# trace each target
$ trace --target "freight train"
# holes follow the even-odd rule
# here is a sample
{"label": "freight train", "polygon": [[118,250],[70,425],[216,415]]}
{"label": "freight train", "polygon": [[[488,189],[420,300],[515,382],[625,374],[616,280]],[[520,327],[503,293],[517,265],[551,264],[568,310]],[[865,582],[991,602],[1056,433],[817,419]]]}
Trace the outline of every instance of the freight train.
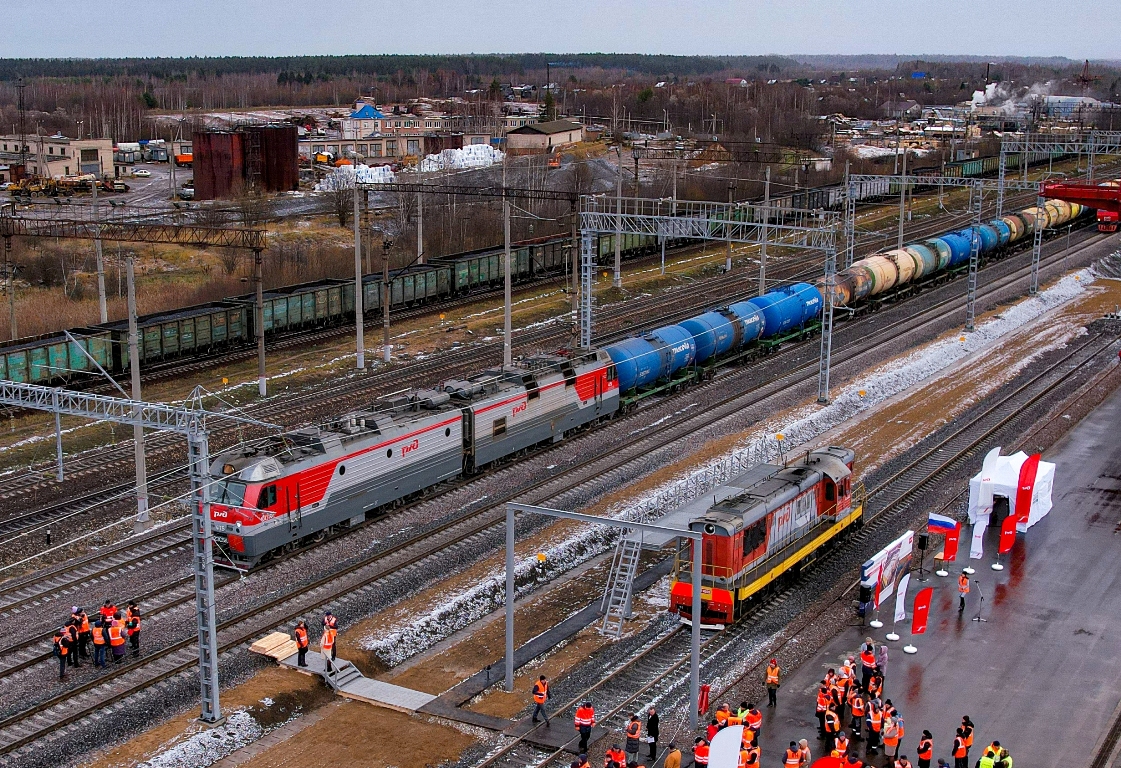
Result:
{"label": "freight train", "polygon": [[[648,395],[684,386],[720,364],[727,364],[814,329],[824,305],[820,287],[800,282],[596,350],[570,355],[541,355],[431,389],[402,392],[324,426],[296,430],[255,445],[240,446],[217,456],[211,466],[215,561],[244,571],[286,552],[317,541],[441,483],[470,474],[614,416]],[[929,279],[968,259],[974,236],[982,254],[1025,236],[1035,226],[1055,226],[1080,212],[1077,206],[1055,202],[966,230],[858,261],[838,274],[836,296],[843,306],[882,300],[920,278]],[[841,508],[851,497],[851,489],[835,464],[851,463],[851,453],[813,458],[826,475],[802,482],[801,491],[821,485],[812,525],[836,516],[829,503]],[[771,542],[785,552],[787,529],[782,522],[751,551]],[[855,519],[848,512],[832,523],[849,521],[829,535],[834,536]],[[747,599],[754,587],[733,580]],[[743,567],[755,574],[755,556]],[[798,507],[797,522],[810,513]],[[793,477],[801,471],[792,469],[781,477]],[[796,563],[783,561],[787,571]]]}
{"label": "freight train", "polygon": [[[140,367],[143,372],[189,357],[194,359],[235,350],[252,348],[255,344],[255,295],[241,295],[220,301],[139,317]],[[73,342],[63,333],[50,333],[0,344],[0,379],[37,384],[71,384],[97,373],[97,365],[112,375],[128,375],[127,323],[122,321],[70,330]],[[390,308],[411,307],[502,284],[502,248],[488,248],[433,260],[429,264],[413,266],[391,276]],[[354,315],[354,282],[328,279],[274,289],[265,294],[263,312],[266,339],[351,323]],[[513,249],[512,277],[515,283],[565,271],[572,257],[570,237],[546,237],[517,243]],[[771,199],[771,217],[780,220],[786,210],[838,209],[843,203],[843,191],[840,184],[796,191]],[[948,163],[941,169],[919,169],[915,172],[971,177],[995,173],[997,156]],[[381,314],[383,291],[380,275],[369,275],[363,279],[363,310],[372,318]],[[622,235],[621,254],[627,259],[653,252],[660,245],[654,235]],[[861,202],[898,194],[887,177],[855,185],[853,196]],[[610,234],[598,236],[595,248],[601,264],[613,258],[614,239]],[[1006,157],[1006,168],[1018,169],[1020,154]],[[1031,157],[1032,165],[1048,161],[1046,154]],[[735,215],[739,217],[754,209],[741,207]]]}
{"label": "freight train", "polygon": [[[794,574],[863,523],[863,487],[852,483],[854,452],[848,448],[833,446],[808,452],[803,459],[786,464],[758,464],[692,504],[697,517],[691,518],[688,529],[702,534],[700,546],[702,624],[720,626],[736,621],[751,602],[788,574]],[[692,573],[697,556],[695,541],[679,544],[670,590],[670,608],[685,620],[692,621]]]}

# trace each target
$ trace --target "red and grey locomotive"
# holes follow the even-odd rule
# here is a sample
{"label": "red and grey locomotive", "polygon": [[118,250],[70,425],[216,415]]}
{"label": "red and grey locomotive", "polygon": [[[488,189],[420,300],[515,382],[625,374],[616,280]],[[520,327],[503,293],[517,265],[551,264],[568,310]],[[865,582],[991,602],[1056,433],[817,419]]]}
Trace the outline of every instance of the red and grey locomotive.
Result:
{"label": "red and grey locomotive", "polygon": [[347,414],[325,426],[300,429],[272,438],[260,446],[244,446],[221,454],[212,462],[211,517],[213,522],[216,563],[244,570],[282,553],[325,538],[334,531],[361,523],[367,516],[440,483],[472,472],[534,446],[561,440],[566,434],[616,413],[620,394],[615,367],[603,350],[572,356],[538,355],[462,380],[447,381],[437,389],[406,391],[377,401],[370,409]]}
{"label": "red and grey locomotive", "polygon": [[[702,624],[725,625],[738,619],[752,599],[783,576],[808,564],[843,535],[862,522],[863,490],[852,485],[853,450],[841,447],[829,447],[808,452],[803,459],[781,465],[759,464],[696,503],[701,514],[690,521],[690,530],[701,532],[701,572]],[[671,609],[685,619],[692,619],[692,577],[695,543],[690,541],[679,548],[671,589]]]}

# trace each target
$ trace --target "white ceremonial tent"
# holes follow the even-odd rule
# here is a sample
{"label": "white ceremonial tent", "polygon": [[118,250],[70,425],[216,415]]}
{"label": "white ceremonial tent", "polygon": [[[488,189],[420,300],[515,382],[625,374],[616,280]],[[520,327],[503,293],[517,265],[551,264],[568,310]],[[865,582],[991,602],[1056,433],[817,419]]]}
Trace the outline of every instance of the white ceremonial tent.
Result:
{"label": "white ceremonial tent", "polygon": [[[969,522],[975,525],[980,517],[987,518],[993,509],[993,498],[998,495],[1008,498],[1010,514],[1014,517],[1020,515],[1016,507],[1020,481],[1021,467],[1029,457],[1023,451],[1007,456],[1001,456],[997,447],[986,458],[982,470],[970,480],[970,490],[968,512]],[[1024,532],[1048,514],[1052,506],[1052,491],[1055,474],[1055,464],[1040,460],[1032,488],[1031,504],[1026,525],[1022,522],[1017,525],[1018,531]]]}

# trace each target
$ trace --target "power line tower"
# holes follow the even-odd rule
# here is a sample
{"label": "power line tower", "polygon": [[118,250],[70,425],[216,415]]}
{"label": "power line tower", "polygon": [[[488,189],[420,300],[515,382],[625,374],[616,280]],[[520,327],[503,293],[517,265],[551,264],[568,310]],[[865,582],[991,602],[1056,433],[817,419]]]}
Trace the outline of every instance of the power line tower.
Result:
{"label": "power line tower", "polygon": [[24,90],[25,92],[26,84],[21,76],[17,82],[18,112],[19,145],[20,163],[20,169],[22,174],[26,174],[26,166],[27,162],[26,151],[26,131],[25,120],[26,112]]}

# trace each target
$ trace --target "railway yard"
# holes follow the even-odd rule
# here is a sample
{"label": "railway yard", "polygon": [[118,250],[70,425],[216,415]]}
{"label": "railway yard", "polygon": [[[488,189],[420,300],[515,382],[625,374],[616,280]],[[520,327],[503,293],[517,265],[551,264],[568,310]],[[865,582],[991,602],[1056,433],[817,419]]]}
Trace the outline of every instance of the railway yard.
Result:
{"label": "railway yard", "polygon": [[[332,185],[347,177],[356,275],[265,288],[257,257],[252,292],[141,315],[131,295],[128,317],[0,343],[0,642],[0,766],[142,768],[370,765],[399,768],[580,767],[578,741],[593,767],[626,742],[632,768],[664,768],[672,742],[683,766],[793,765],[787,746],[806,738],[815,758],[829,755],[826,721],[834,669],[884,673],[884,698],[906,716],[905,755],[934,730],[933,758],[954,758],[956,721],[969,713],[981,744],[998,740],[1027,765],[1121,766],[1121,622],[1115,569],[1121,486],[1121,234],[1090,205],[1120,206],[1121,134],[1109,130],[1050,137],[1000,133],[1000,152],[907,171],[848,169],[820,188],[794,182],[772,197],[770,168],[710,141],[598,137],[536,159],[509,154],[501,167],[431,171],[398,166],[397,182],[369,182],[318,146],[307,160],[315,184],[249,224],[220,202],[190,223],[162,200],[163,170],[142,188],[147,213],[18,199],[0,205],[4,244],[68,240],[142,243],[265,254],[300,221],[319,238]],[[488,217],[452,197],[498,201],[536,236],[488,247],[423,260],[423,224],[413,261],[390,269],[391,221],[408,200],[428,195],[429,217]],[[678,197],[678,155],[732,198],[728,169],[757,171],[766,195],[728,203]],[[71,617],[132,604],[126,624],[105,619],[109,664],[94,665],[58,629]],[[747,741],[719,755],[724,705],[762,710],[757,764]],[[650,755],[631,730],[656,709],[661,722]],[[1009,496],[992,491],[1000,457],[1017,462]],[[641,187],[672,161],[672,197]],[[595,705],[591,733],[572,728],[586,701]],[[865,765],[906,768],[856,745]],[[146,516],[138,516],[138,466],[145,467]],[[310,638],[309,668],[297,661],[297,640]],[[633,195],[624,195],[624,169],[633,161]],[[11,326],[17,312],[9,263]]]}

